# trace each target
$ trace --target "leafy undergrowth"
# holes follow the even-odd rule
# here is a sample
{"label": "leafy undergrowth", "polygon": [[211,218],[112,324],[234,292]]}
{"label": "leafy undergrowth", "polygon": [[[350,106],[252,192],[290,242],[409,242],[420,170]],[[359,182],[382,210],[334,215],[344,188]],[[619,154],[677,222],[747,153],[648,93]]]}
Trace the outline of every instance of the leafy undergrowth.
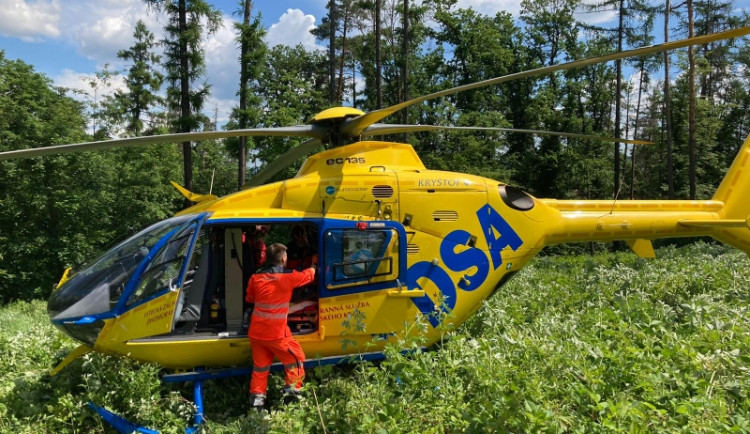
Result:
{"label": "leafy undergrowth", "polygon": [[[386,361],[309,370],[305,401],[287,406],[274,405],[270,414],[248,413],[247,377],[208,382],[205,388],[206,431],[216,433],[257,432],[515,432],[750,432],[750,262],[744,254],[724,247],[702,243],[686,247],[659,249],[657,260],[644,260],[627,253],[538,258],[483,306],[465,325],[446,333],[442,343],[429,351],[404,355],[397,348],[389,348]],[[86,405],[89,400],[162,432],[181,432],[192,422],[191,388],[160,383],[158,367],[92,354],[51,378],[45,373],[75,345],[48,324],[43,301],[11,304],[0,309],[0,432],[110,432]],[[271,400],[277,403],[281,380],[277,374],[270,379]],[[418,348],[419,341],[400,343]]]}

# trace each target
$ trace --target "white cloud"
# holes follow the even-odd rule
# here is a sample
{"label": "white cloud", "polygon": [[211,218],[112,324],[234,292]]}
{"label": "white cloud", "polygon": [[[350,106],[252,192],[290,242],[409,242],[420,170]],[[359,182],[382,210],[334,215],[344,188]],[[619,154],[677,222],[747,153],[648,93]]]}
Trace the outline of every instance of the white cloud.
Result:
{"label": "white cloud", "polygon": [[470,7],[477,11],[487,15],[493,16],[499,12],[508,12],[514,16],[518,16],[520,9],[520,1],[516,0],[458,0],[456,6],[458,8],[468,9]]}
{"label": "white cloud", "polygon": [[[110,71],[120,70],[121,74],[106,88],[99,89],[105,94],[111,94],[117,89],[126,90],[124,79],[124,63],[116,57],[118,51],[129,48],[134,43],[133,34],[137,20],[143,20],[158,42],[163,39],[163,28],[167,18],[164,14],[146,7],[141,0],[100,0],[96,2],[78,2],[66,6],[63,18],[64,28],[63,33],[80,54],[97,63],[97,70],[102,70],[107,63]],[[237,61],[238,54],[235,39],[232,17],[224,15],[222,26],[204,42],[206,68],[207,72],[204,78],[212,87],[212,98],[205,103],[203,112],[212,117],[216,108],[220,124],[226,122],[234,104],[239,68]],[[93,91],[86,78],[94,76],[93,72],[83,73],[66,69],[52,79],[57,86],[65,87],[73,90],[69,94],[79,100],[93,99]],[[153,49],[159,53],[162,49],[157,46]]]}
{"label": "white cloud", "polygon": [[132,45],[132,36],[134,27],[122,17],[108,16],[110,17],[102,17],[95,22],[78,26],[73,30],[73,36],[76,40],[76,44],[80,53],[93,60],[108,59],[113,58],[117,51]]}
{"label": "white cloud", "polygon": [[[473,8],[474,10],[486,15],[493,16],[499,12],[508,12],[514,17],[519,18],[521,7],[521,2],[517,0],[457,0],[455,8]],[[589,24],[597,25],[609,22],[616,17],[616,11],[612,10],[593,12],[587,10],[586,5],[593,5],[598,1],[594,0],[584,0],[581,8],[576,13],[576,18]]]}
{"label": "white cloud", "polygon": [[[68,96],[81,101],[89,101],[93,100],[95,92],[89,82],[95,79],[95,74],[91,73],[83,73],[67,69],[63,69],[60,74],[52,78],[55,86],[62,87],[69,89]],[[112,78],[107,85],[100,84],[96,92],[96,99],[106,95],[113,95],[116,90],[121,90],[126,91],[127,89],[124,76],[119,75]]]}
{"label": "white cloud", "polygon": [[[118,90],[128,91],[123,75],[114,76],[108,83],[97,82],[96,89],[89,83],[97,80],[95,74],[77,72],[70,69],[65,69],[57,76],[53,77],[53,81],[56,86],[63,87],[68,89],[66,95],[74,99],[82,102],[86,104],[87,109],[90,109],[90,104],[99,102],[106,96],[111,96]],[[91,118],[88,123],[88,127],[93,135],[93,130],[97,128],[95,119]]]}
{"label": "white cloud", "polygon": [[60,19],[61,7],[57,0],[47,1],[34,1],[0,0],[0,35],[20,38],[26,41],[36,41],[46,37],[58,37],[61,33],[58,24]]}
{"label": "white cloud", "polygon": [[598,3],[594,0],[584,0],[583,5],[576,13],[576,19],[591,25],[602,25],[611,22],[617,18],[617,12],[616,8],[612,7],[596,10],[588,10],[593,6]]}
{"label": "white cloud", "polygon": [[78,100],[84,100],[84,96],[80,93],[85,90],[88,93],[88,89],[84,89],[85,83],[82,77],[85,75],[67,68],[62,70],[60,74],[52,78],[55,85],[56,86],[74,90],[74,92],[68,92],[68,95]]}
{"label": "white cloud", "polygon": [[207,82],[211,85],[211,99],[204,106],[204,112],[213,118],[215,112],[220,126],[227,121],[232,109],[237,103],[237,93],[239,85],[239,48],[236,40],[237,36],[234,27],[234,22],[230,16],[223,15],[223,26],[207,39],[204,44]]}
{"label": "white cloud", "polygon": [[160,38],[162,24],[158,24],[158,15],[156,11],[151,11],[139,0],[104,0],[96,2],[79,2],[66,6],[63,17],[64,33],[72,44],[77,47],[78,52],[88,58],[100,64],[117,62],[116,53],[120,50],[130,47],[133,43],[133,34],[137,20],[143,20],[147,27]]}
{"label": "white cloud", "polygon": [[280,17],[278,22],[270,26],[266,38],[268,45],[272,47],[280,44],[294,47],[299,43],[307,50],[321,49],[321,47],[316,45],[315,37],[310,32],[315,26],[315,16],[308,14],[304,14],[300,9],[289,9]]}
{"label": "white cloud", "polygon": [[[465,9],[470,7],[479,12],[486,15],[493,16],[499,12],[508,12],[514,17],[519,18],[521,7],[521,2],[517,0],[458,0],[455,7]],[[607,10],[596,12],[588,11],[586,5],[592,5],[596,3],[596,0],[584,0],[583,5],[576,13],[576,18],[588,24],[598,25],[610,22],[616,17],[616,11],[612,10]]]}

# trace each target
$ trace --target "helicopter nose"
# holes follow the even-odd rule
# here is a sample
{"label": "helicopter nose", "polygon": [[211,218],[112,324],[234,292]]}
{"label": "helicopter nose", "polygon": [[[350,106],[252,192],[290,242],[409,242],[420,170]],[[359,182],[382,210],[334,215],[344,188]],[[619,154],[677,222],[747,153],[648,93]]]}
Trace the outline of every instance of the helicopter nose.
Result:
{"label": "helicopter nose", "polygon": [[112,303],[109,279],[103,279],[100,273],[93,272],[89,269],[84,269],[60,286],[57,291],[53,292],[48,301],[47,309],[51,322],[69,336],[82,343],[93,346],[104,324],[103,319],[112,308]]}
{"label": "helicopter nose", "polygon": [[105,319],[114,316],[113,310],[117,304],[128,281],[132,277],[143,257],[140,248],[135,247],[125,254],[119,249],[114,249],[100,258],[93,264],[81,270],[63,282],[49,298],[47,308],[51,322],[72,338],[92,346],[102,327]]}
{"label": "helicopter nose", "polygon": [[93,348],[104,325],[104,321],[93,317],[88,316],[75,320],[65,320],[58,322],[53,321],[53,324],[65,334],[75,340]]}
{"label": "helicopter nose", "polygon": [[48,301],[47,309],[51,322],[64,333],[75,340],[88,345],[93,346],[104,324],[101,314],[109,310],[110,303],[108,297],[104,298],[107,293],[101,286],[90,290],[84,286],[66,284],[53,293]]}

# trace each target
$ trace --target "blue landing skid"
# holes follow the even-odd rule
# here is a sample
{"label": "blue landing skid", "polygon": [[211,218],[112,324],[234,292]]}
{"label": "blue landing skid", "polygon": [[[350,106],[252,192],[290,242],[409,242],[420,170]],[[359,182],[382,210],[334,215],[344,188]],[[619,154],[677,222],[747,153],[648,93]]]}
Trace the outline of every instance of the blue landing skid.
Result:
{"label": "blue landing skid", "polygon": [[[249,376],[252,372],[252,366],[243,367],[212,370],[195,369],[195,371],[163,375],[161,379],[165,382],[179,382],[192,381],[194,385],[194,400],[196,408],[194,419],[194,425],[185,429],[186,434],[194,434],[199,432],[204,422],[203,381],[236,376]],[[120,433],[129,433],[158,434],[159,431],[149,429],[129,421],[120,416],[94,404],[89,402],[90,407],[94,410],[108,423]],[[351,362],[380,360],[384,358],[383,353],[377,352],[341,357],[332,357],[321,359],[307,360],[303,363],[307,369],[318,366],[333,365],[346,361]],[[272,371],[280,371],[284,367],[279,363],[274,363],[271,368]]]}
{"label": "blue landing skid", "polygon": [[192,434],[200,432],[200,429],[204,421],[203,416],[204,412],[203,403],[203,398],[202,394],[203,390],[203,380],[199,380],[194,382],[194,399],[196,407],[196,411],[194,417],[194,426],[186,428],[186,434]]}
{"label": "blue landing skid", "polygon": [[[110,425],[120,433],[125,434],[135,433],[150,434],[159,434],[159,431],[147,428],[129,421],[122,417],[101,407],[89,402],[89,406],[94,410]],[[199,432],[204,420],[203,416],[204,412],[202,391],[203,393],[203,380],[194,380],[194,398],[196,407],[196,411],[194,417],[194,425],[185,429],[186,434],[194,434]]]}
{"label": "blue landing skid", "polygon": [[149,429],[131,422],[116,414],[109,411],[104,408],[89,402],[89,406],[100,415],[103,419],[120,433],[134,433],[132,432],[147,434],[159,434],[159,432],[154,430]]}

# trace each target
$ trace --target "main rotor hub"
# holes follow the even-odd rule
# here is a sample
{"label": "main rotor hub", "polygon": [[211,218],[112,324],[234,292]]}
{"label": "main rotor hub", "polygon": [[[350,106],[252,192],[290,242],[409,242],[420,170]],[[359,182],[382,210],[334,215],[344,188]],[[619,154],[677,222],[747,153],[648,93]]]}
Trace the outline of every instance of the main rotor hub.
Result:
{"label": "main rotor hub", "polygon": [[342,146],[351,142],[353,137],[343,134],[340,127],[347,119],[364,115],[365,113],[357,109],[350,107],[333,107],[320,112],[310,121],[310,124],[317,125],[325,127],[326,131],[325,137],[321,141],[330,148]]}
{"label": "main rotor hub", "polygon": [[320,112],[311,119],[310,123],[314,124],[317,123],[324,123],[328,121],[342,120],[347,118],[359,116],[364,115],[365,113],[357,109],[350,107],[333,107]]}

